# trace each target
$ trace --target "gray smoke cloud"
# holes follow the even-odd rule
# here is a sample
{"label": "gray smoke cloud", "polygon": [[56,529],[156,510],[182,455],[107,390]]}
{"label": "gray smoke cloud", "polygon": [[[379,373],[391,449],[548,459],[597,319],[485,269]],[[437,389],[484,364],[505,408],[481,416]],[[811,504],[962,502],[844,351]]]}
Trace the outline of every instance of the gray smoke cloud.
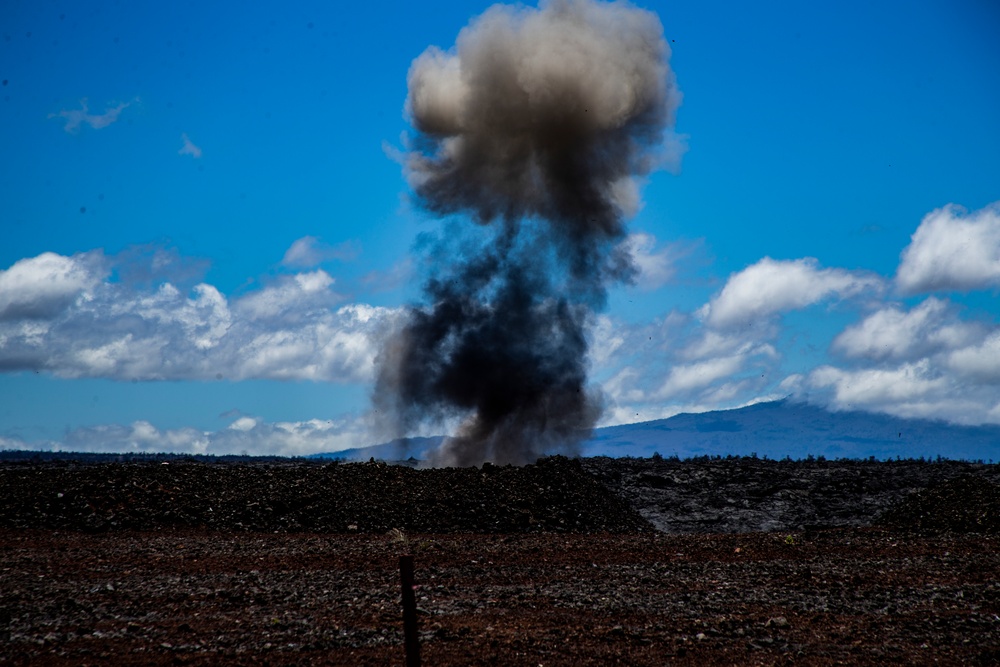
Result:
{"label": "gray smoke cloud", "polygon": [[462,30],[452,51],[430,47],[411,64],[407,110],[417,133],[405,158],[406,175],[420,205],[439,215],[462,213],[495,230],[487,242],[444,240],[431,252],[432,274],[425,286],[427,304],[411,308],[407,324],[382,351],[373,402],[403,434],[421,423],[462,417],[460,432],[443,443],[436,464],[528,463],[544,452],[573,452],[601,414],[600,395],[586,386],[586,332],[594,313],[605,305],[608,282],[628,279],[634,273],[625,243],[625,219],[638,205],[638,179],[659,165],[665,135],[680,99],[668,61],[670,53],[657,15],[623,2],[605,3],[588,0],[558,0],[533,8],[494,5]]}

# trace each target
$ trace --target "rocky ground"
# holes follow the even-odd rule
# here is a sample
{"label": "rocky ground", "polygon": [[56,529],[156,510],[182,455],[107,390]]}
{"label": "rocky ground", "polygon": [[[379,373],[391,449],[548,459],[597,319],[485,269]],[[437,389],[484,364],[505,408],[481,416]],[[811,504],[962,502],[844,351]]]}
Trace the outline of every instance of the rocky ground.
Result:
{"label": "rocky ground", "polygon": [[168,527],[185,527],[258,531],[383,533],[394,528],[423,532],[639,531],[652,529],[630,505],[587,473],[579,461],[555,456],[531,466],[492,466],[417,470],[410,467],[379,462],[343,464],[310,462],[306,460],[255,465],[189,461],[82,464],[64,461],[37,464],[31,461],[0,463],[0,528],[72,528],[94,532],[125,529],[153,530]]}
{"label": "rocky ground", "polygon": [[[100,465],[8,463],[0,467],[0,664],[402,664],[398,555],[414,553],[423,657],[426,665],[1000,664],[1000,506],[995,467],[948,463],[795,465],[747,460],[680,462],[552,459],[534,467],[452,471],[421,471],[376,464],[215,465],[189,462]],[[660,493],[673,493],[680,510],[742,515],[735,523],[670,523],[669,504]],[[639,514],[675,528],[673,534],[650,530]],[[807,510],[793,510],[786,490],[804,490],[800,497]],[[772,531],[727,532],[740,525],[768,525]],[[362,500],[376,509],[350,503],[359,488],[366,485]],[[620,497],[653,499],[630,508]]]}
{"label": "rocky ground", "polygon": [[[994,484],[1000,483],[999,465],[944,460],[938,461],[905,460],[899,461],[849,460],[771,460],[745,457],[687,460],[661,458],[647,459],[599,457],[581,460],[586,470],[629,503],[658,530],[670,533],[767,532],[870,525],[885,511],[913,493],[965,476]],[[957,517],[942,509],[941,520],[955,522]],[[955,499],[951,512],[968,506]],[[905,523],[909,520],[900,514],[898,521]]]}

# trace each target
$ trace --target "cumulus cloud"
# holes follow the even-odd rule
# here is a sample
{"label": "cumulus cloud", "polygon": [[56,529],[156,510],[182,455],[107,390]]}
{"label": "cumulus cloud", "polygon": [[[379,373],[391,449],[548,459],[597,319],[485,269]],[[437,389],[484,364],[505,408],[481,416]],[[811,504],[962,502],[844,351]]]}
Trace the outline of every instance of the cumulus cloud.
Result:
{"label": "cumulus cloud", "polygon": [[818,262],[812,258],[784,261],[766,258],[731,276],[720,293],[701,309],[699,314],[710,326],[723,328],[750,325],[785,311],[803,308],[831,298],[848,298],[864,293],[882,291],[882,279],[872,274],[849,271],[837,268],[823,269],[818,267]]}
{"label": "cumulus cloud", "polygon": [[714,330],[705,330],[684,346],[679,352],[679,358],[688,361],[724,356],[754,354],[763,354],[776,358],[777,353],[773,346],[765,341],[777,335],[777,327],[764,327],[751,334],[747,333],[719,332]]}
{"label": "cumulus cloud", "polygon": [[[963,311],[946,299],[931,296],[910,308],[898,303],[885,303],[837,335],[830,348],[844,363],[825,363],[812,370],[789,376],[788,388],[812,401],[837,409],[860,409],[908,417],[930,418],[965,424],[1000,423],[1000,327],[981,316],[963,319]],[[946,206],[925,216],[902,255],[895,279],[896,288],[902,295],[942,290],[961,291],[1000,286],[1000,202],[971,213],[955,205]]]}
{"label": "cumulus cloud", "polygon": [[[969,317],[965,308],[934,296],[912,305],[882,301],[884,282],[870,274],[818,267],[813,259],[782,263],[766,258],[744,271],[733,275],[714,300],[694,314],[672,313],[669,328],[663,320],[652,324],[635,324],[599,317],[595,327],[591,362],[608,404],[604,424],[656,418],[684,411],[727,409],[759,401],[793,395],[833,409],[859,409],[905,417],[936,419],[965,424],[1000,423],[1000,325],[979,314]],[[842,329],[829,346],[833,360],[807,342],[796,343],[798,333],[773,315],[831,299],[863,296],[866,313]],[[790,343],[798,349],[786,358],[783,347]]]}
{"label": "cumulus cloud", "polygon": [[96,130],[102,129],[116,122],[122,111],[133,102],[124,102],[106,108],[102,114],[90,114],[86,97],[80,101],[81,108],[73,110],[62,110],[57,113],[49,114],[49,118],[61,118],[65,120],[64,131],[71,133],[77,133],[82,126],[86,125]]}
{"label": "cumulus cloud", "polygon": [[[674,311],[650,322],[632,323],[606,315],[595,316],[589,334],[589,374],[602,390],[606,406],[602,425],[669,417],[678,413],[730,408],[793,394],[834,409],[861,409],[907,417],[933,418],[968,424],[1000,423],[1000,325],[935,295],[913,304],[878,302],[884,282],[870,274],[818,267],[815,259],[783,262],[767,258],[732,277],[710,303],[697,313]],[[149,245],[111,257],[95,252],[69,256],[48,253],[21,260],[0,273],[0,370],[45,370],[62,377],[102,377],[116,379],[262,379],[370,382],[379,342],[403,321],[399,310],[345,303],[334,276],[312,263],[330,248],[313,237],[303,237],[288,250],[285,266],[294,270],[240,296],[228,296],[204,281],[204,265]],[[270,423],[237,413],[229,427],[209,432],[196,429],[160,429],[144,422],[78,429],[53,446],[78,449],[112,443],[117,451],[182,451],[216,453],[312,453],[371,443],[359,419]],[[789,324],[774,316],[786,310],[861,295],[873,297],[857,320],[845,326],[830,346],[831,358],[784,359]],[[660,254],[652,239],[644,246],[651,257]],[[7,437],[0,445],[15,449],[21,441]],[[982,212],[959,219],[965,224]],[[748,320],[752,327],[734,326]]]}
{"label": "cumulus cloud", "polygon": [[100,253],[81,254],[69,257],[47,252],[35,257],[20,260],[6,270],[0,270],[0,322],[15,319],[51,318],[80,298],[87,298],[88,292],[94,288],[104,276]]}
{"label": "cumulus cloud", "polygon": [[[686,406],[707,409],[729,408],[768,396],[794,395],[833,409],[860,409],[906,417],[938,419],[965,424],[1000,423],[1000,325],[981,314],[971,316],[949,300],[933,296],[913,305],[882,301],[888,281],[872,273],[820,267],[815,259],[779,261],[767,257],[730,277],[721,291],[693,315],[693,320],[669,334],[670,345],[647,343],[629,326],[608,327],[611,355],[602,361],[615,370],[607,372],[603,387],[616,419]],[[902,295],[934,290],[966,290],[1000,286],[1000,207],[1000,202],[971,213],[952,205],[926,215],[904,253],[894,284]],[[786,368],[776,341],[795,343],[797,333],[775,316],[787,311],[841,299],[863,299],[865,314],[842,329],[829,346],[832,360],[809,344],[797,351],[796,367]]]}
{"label": "cumulus cloud", "polygon": [[202,158],[202,149],[191,141],[186,133],[183,133],[181,138],[182,140],[182,146],[178,151],[178,155],[189,155],[196,159]]}
{"label": "cumulus cloud", "polygon": [[282,260],[282,265],[291,268],[311,268],[323,263],[333,260],[349,261],[355,259],[361,251],[356,242],[348,241],[335,245],[331,245],[323,242],[315,236],[304,236],[293,243],[286,252]]}
{"label": "cumulus cloud", "polygon": [[886,369],[863,369],[851,371],[825,366],[815,369],[810,375],[810,384],[815,387],[831,387],[835,393],[832,400],[841,407],[896,405],[925,400],[929,396],[940,392],[948,382],[932,369],[927,359],[914,363],[908,363],[896,368]]}
{"label": "cumulus cloud", "polygon": [[665,418],[681,412],[732,408],[758,401],[763,397],[780,398],[768,391],[768,382],[781,358],[774,346],[758,336],[770,336],[777,331],[773,328],[750,332],[719,332],[705,329],[697,319],[680,312],[673,312],[648,324],[631,324],[605,316],[598,318],[591,333],[591,374],[599,379],[607,408],[601,425]]}
{"label": "cumulus cloud", "polygon": [[375,443],[369,439],[367,421],[362,417],[349,417],[330,420],[315,419],[304,421],[269,423],[259,419],[242,417],[239,424],[235,423],[228,428],[211,434],[208,451],[217,454],[239,453],[245,451],[286,456],[306,455],[322,452],[334,452]]}
{"label": "cumulus cloud", "polygon": [[588,352],[592,366],[605,366],[613,356],[619,351],[626,341],[626,334],[621,330],[616,322],[606,315],[600,315],[596,317],[593,325],[588,333],[589,339]]}
{"label": "cumulus cloud", "polygon": [[657,239],[652,235],[644,233],[632,233],[625,242],[631,256],[636,272],[635,282],[641,289],[650,290],[655,290],[667,283],[673,276],[675,272],[675,262],[682,253],[677,246],[657,247]]}
{"label": "cumulus cloud", "polygon": [[820,392],[820,397],[831,409],[860,410],[885,413],[907,418],[942,419],[950,422],[967,424],[1000,423],[1000,412],[997,392],[981,387],[970,386],[959,376],[946,373],[929,358],[885,368],[842,369],[829,366],[821,366],[808,374],[804,384],[812,390]]}
{"label": "cumulus cloud", "polygon": [[0,303],[5,314],[0,320],[0,370],[45,370],[61,377],[100,377],[121,380],[295,379],[355,382],[370,380],[380,341],[395,324],[400,314],[396,310],[359,304],[338,305],[343,299],[332,290],[334,278],[321,270],[280,277],[274,283],[231,300],[206,282],[183,290],[166,280],[153,289],[106,279],[107,267],[88,256],[67,257],[49,253],[19,262],[0,275]]}
{"label": "cumulus cloud", "polygon": [[1000,388],[1000,330],[994,330],[975,343],[951,351],[945,359],[946,366],[954,372],[960,374],[971,382],[996,385]]}
{"label": "cumulus cloud", "polygon": [[61,440],[33,441],[0,436],[0,448],[82,452],[207,454],[214,455],[245,454],[287,456],[305,456],[317,453],[333,452],[374,443],[368,434],[367,419],[363,416],[350,416],[326,420],[319,419],[273,423],[249,416],[240,416],[226,427],[215,431],[206,431],[189,427],[162,429],[143,419],[129,424],[108,424],[70,429]]}
{"label": "cumulus cloud", "polygon": [[331,290],[336,280],[325,271],[319,269],[314,271],[279,277],[273,283],[238,300],[235,306],[242,314],[251,319],[284,318],[297,318],[308,315],[313,309],[327,308],[342,300],[341,296]]}
{"label": "cumulus cloud", "polygon": [[938,419],[965,424],[1000,423],[1000,327],[981,321],[962,321],[958,309],[945,300],[932,297],[907,310],[898,304],[888,304],[846,329],[835,338],[831,348],[848,362],[843,368],[827,363],[805,374],[796,374],[790,386],[793,392],[809,397],[813,401],[837,409],[860,409],[908,417]]}
{"label": "cumulus cloud", "polygon": [[942,350],[954,349],[981,336],[983,328],[975,324],[960,322],[954,310],[947,301],[934,298],[930,298],[907,312],[897,305],[889,305],[876,311],[857,324],[850,326],[834,339],[832,348],[850,358],[865,358],[875,360],[912,360],[921,358]]}
{"label": "cumulus cloud", "polygon": [[62,442],[55,445],[56,450],[84,452],[101,452],[146,453],[167,452],[201,454],[207,453],[209,441],[208,434],[193,428],[159,429],[147,421],[140,420],[128,425],[101,425],[74,429],[69,431]]}
{"label": "cumulus cloud", "polygon": [[[962,424],[1000,423],[1000,325],[940,297],[929,297],[913,305],[883,301],[885,281],[874,274],[818,266],[816,260],[779,261],[767,258],[731,276],[722,290],[692,317],[675,317],[676,326],[668,331],[611,320],[597,327],[602,355],[593,355],[593,363],[603,365],[602,382],[612,422],[641,420],[679,411],[733,408],[757,400],[793,395],[833,409],[858,409],[912,418],[939,419]],[[954,208],[941,209],[926,217],[906,254],[897,279],[898,287],[936,284],[973,285],[972,279],[957,280],[954,267],[927,272],[918,280],[910,269],[936,266],[930,261],[918,261],[938,246],[937,258],[953,256],[950,244],[963,235],[981,247],[970,255],[969,270],[984,286],[989,276],[990,236],[997,206],[967,215]],[[864,314],[843,328],[830,345],[831,360],[818,349],[799,349],[792,368],[776,341],[795,344],[796,334],[776,314],[831,300],[863,297]]]}
{"label": "cumulus cloud", "polygon": [[729,377],[741,370],[745,361],[745,356],[737,354],[729,356],[709,359],[689,364],[682,364],[674,366],[664,382],[654,394],[654,398],[659,399],[672,398],[681,393],[703,388],[715,382],[720,379]]}
{"label": "cumulus cloud", "polygon": [[901,254],[901,262],[896,275],[896,283],[901,292],[908,294],[935,291],[966,291],[1000,286],[1000,201],[971,213],[958,206],[950,204],[927,215],[911,238],[911,242]]}

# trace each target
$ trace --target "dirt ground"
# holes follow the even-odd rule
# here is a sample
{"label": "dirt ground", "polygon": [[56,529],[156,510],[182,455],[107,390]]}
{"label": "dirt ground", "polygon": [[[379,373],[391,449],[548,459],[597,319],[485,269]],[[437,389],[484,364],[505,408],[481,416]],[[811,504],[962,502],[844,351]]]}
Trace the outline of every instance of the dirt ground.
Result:
{"label": "dirt ground", "polygon": [[1000,537],[971,535],[915,536],[874,528],[844,528],[817,532],[676,535],[654,534],[303,534],[167,529],[143,532],[124,530],[91,534],[74,530],[0,529],[0,663],[56,665],[294,664],[371,665],[403,664],[398,555],[414,553],[423,665],[771,665],[1000,664]]}

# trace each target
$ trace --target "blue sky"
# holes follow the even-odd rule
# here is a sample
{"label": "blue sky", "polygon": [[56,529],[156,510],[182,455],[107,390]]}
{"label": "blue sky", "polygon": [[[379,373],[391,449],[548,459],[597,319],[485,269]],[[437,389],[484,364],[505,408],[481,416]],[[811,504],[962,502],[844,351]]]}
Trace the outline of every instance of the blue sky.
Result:
{"label": "blue sky", "polygon": [[[413,206],[397,155],[410,128],[404,110],[409,63],[431,44],[449,49],[459,31],[490,3],[456,2],[256,5],[14,2],[0,8],[0,189],[0,446],[306,454],[369,443],[372,361],[385,332],[398,323],[402,306],[418,299],[422,265],[414,243],[443,224]],[[616,288],[592,332],[591,379],[606,395],[605,423],[623,423],[794,395],[831,409],[859,409],[967,423],[1000,423],[1000,122],[1000,8],[986,0],[908,2],[769,3],[641,2],[661,18],[682,100],[667,151],[674,161],[643,181],[641,209],[629,222],[633,255],[642,270],[635,286]]]}

